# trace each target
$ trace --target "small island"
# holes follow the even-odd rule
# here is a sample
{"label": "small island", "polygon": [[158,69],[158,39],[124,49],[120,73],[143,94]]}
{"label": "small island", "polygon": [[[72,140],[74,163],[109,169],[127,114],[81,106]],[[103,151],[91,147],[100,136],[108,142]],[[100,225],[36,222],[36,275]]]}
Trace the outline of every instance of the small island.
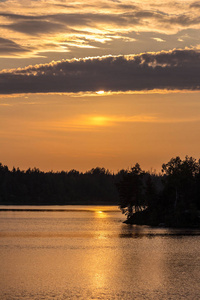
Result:
{"label": "small island", "polygon": [[178,156],[173,158],[167,163],[162,165],[162,173],[160,174],[145,172],[141,169],[139,164],[135,164],[130,171],[124,173],[122,179],[117,185],[120,198],[120,209],[127,217],[125,223],[130,224],[180,228],[200,228],[200,159],[198,162],[192,157],[186,156],[184,160],[181,160]]}

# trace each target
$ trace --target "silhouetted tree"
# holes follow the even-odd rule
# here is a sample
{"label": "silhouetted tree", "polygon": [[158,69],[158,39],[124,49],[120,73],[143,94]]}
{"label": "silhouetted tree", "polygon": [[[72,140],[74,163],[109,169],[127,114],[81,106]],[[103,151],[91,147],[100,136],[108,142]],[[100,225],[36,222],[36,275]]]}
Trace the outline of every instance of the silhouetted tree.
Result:
{"label": "silhouetted tree", "polygon": [[181,206],[182,209],[189,209],[191,204],[193,205],[194,200],[195,184],[195,177],[199,172],[199,163],[194,158],[186,156],[184,160],[181,160],[180,157],[173,158],[166,164],[162,164],[162,172],[167,175],[165,185],[165,194],[167,194],[167,200],[165,205],[170,207],[174,206],[174,209]]}
{"label": "silhouetted tree", "polygon": [[134,167],[132,167],[130,171],[124,173],[121,180],[117,185],[118,190],[120,199],[120,208],[124,214],[125,213],[129,219],[132,216],[134,211],[136,212],[142,209],[142,207],[146,204],[144,203],[143,190],[143,182],[142,180],[144,173],[141,169],[139,164],[137,162]]}

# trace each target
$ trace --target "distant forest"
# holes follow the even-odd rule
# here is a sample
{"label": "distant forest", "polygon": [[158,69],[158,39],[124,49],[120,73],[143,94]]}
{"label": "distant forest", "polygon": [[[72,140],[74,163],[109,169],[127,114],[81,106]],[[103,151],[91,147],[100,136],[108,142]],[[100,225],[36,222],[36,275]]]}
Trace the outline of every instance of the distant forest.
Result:
{"label": "distant forest", "polygon": [[30,169],[23,171],[18,168],[13,168],[11,172],[7,166],[0,165],[0,205],[57,205],[86,204],[84,205],[100,204],[119,205],[119,195],[115,183],[122,178],[120,174],[114,175],[109,172],[103,168],[95,168],[85,173],[81,173],[75,170],[58,172],[43,172],[36,168]]}
{"label": "distant forest", "polygon": [[58,172],[43,172],[36,168],[23,171],[18,168],[9,170],[7,166],[0,164],[0,205],[70,205],[76,204],[93,205],[119,205],[122,211],[127,217],[127,223],[138,224],[156,225],[163,224],[170,226],[199,226],[200,221],[199,217],[200,205],[200,162],[193,158],[186,156],[183,161],[178,157],[173,158],[167,163],[162,165],[162,173],[158,174],[142,170],[137,162],[133,168],[125,170],[120,170],[117,174],[113,174],[108,170],[98,167],[84,173],[75,170]]}

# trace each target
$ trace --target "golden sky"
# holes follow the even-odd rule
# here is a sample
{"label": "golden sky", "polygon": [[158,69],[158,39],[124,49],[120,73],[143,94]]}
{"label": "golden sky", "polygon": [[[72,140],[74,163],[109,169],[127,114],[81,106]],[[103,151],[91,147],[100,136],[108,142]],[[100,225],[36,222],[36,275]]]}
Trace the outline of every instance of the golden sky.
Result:
{"label": "golden sky", "polygon": [[160,170],[162,163],[166,162],[173,156],[182,156],[189,155],[199,158],[200,143],[199,139],[200,125],[200,1],[93,1],[29,0],[2,0],[0,4],[0,136],[1,143],[0,152],[0,163],[25,169],[36,166],[42,170],[67,170],[74,169],[85,171],[97,166],[108,168],[115,172],[121,169],[130,167],[138,162],[144,170],[156,169]]}

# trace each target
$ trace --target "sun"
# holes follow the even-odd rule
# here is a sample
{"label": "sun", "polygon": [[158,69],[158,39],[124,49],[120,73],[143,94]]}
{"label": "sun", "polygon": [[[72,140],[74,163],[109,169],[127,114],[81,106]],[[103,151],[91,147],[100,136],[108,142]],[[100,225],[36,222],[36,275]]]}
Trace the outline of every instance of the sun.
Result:
{"label": "sun", "polygon": [[96,94],[101,95],[105,93],[104,90],[99,90],[101,91],[97,91]]}

